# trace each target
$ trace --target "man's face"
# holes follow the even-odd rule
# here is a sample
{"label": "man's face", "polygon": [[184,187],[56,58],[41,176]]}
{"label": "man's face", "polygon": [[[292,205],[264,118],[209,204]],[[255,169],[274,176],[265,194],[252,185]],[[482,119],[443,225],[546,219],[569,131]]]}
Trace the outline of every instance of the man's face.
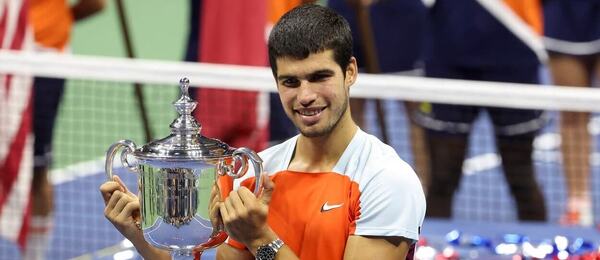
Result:
{"label": "man's face", "polygon": [[287,115],[303,135],[309,137],[315,137],[327,135],[333,130],[344,117],[350,117],[348,108],[349,98],[349,88],[354,82],[356,78],[356,62],[353,58],[344,75],[339,65],[334,61],[332,49],[312,55],[301,60],[287,57],[277,58],[277,76],[276,80],[281,101]]}

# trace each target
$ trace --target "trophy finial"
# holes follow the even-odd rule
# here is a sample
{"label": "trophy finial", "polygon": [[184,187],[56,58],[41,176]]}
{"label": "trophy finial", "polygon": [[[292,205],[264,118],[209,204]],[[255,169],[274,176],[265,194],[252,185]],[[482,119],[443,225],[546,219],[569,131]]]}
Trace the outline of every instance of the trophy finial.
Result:
{"label": "trophy finial", "polygon": [[180,99],[173,103],[176,111],[178,112],[179,116],[171,125],[172,132],[184,132],[188,131],[197,132],[200,128],[199,123],[194,119],[192,115],[192,111],[196,108],[197,102],[190,98],[188,90],[189,90],[190,82],[188,78],[184,77],[179,80],[181,94]]}
{"label": "trophy finial", "polygon": [[189,97],[189,93],[188,91],[190,82],[188,78],[187,77],[183,77],[182,79],[181,77],[179,84],[180,82],[180,87],[181,93],[183,97]]}

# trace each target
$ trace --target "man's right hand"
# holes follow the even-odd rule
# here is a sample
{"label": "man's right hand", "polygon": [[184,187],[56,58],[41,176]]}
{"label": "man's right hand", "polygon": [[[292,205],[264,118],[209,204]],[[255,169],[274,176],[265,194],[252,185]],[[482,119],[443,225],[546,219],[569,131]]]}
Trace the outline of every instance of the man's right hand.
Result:
{"label": "man's right hand", "polygon": [[129,191],[119,177],[115,175],[112,181],[108,181],[100,186],[100,191],[106,206],[104,212],[105,216],[116,228],[122,235],[131,241],[141,256],[145,259],[152,260],[157,259],[164,260],[171,259],[169,252],[156,248],[147,243],[143,237],[143,233],[139,227],[140,215],[140,206],[138,197]]}
{"label": "man's right hand", "polygon": [[138,227],[140,219],[140,206],[138,197],[131,193],[123,183],[118,176],[114,175],[113,181],[107,181],[99,187],[106,206],[104,212],[105,216],[115,227],[121,234],[133,242],[139,239],[143,239],[143,235],[139,227]]}

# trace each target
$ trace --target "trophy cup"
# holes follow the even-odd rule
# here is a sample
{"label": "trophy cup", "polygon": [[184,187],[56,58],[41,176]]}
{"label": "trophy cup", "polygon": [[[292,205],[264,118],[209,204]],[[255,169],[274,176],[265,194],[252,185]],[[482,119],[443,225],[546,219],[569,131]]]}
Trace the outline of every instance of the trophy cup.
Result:
{"label": "trophy cup", "polygon": [[[228,238],[221,223],[211,223],[209,208],[211,190],[215,184],[223,198],[232,190],[231,180],[242,177],[248,170],[248,161],[252,162],[256,181],[254,192],[256,196],[261,188],[262,160],[255,152],[247,148],[232,148],[219,140],[205,137],[200,134],[201,127],[191,114],[197,103],[190,98],[188,93],[189,81],[186,77],[180,80],[181,97],[173,104],[179,115],[170,125],[171,134],[165,138],[153,141],[138,148],[131,140],[121,140],[111,146],[107,152],[105,169],[108,180],[112,180],[113,172],[113,160],[118,151],[122,149],[120,161],[127,169],[138,174],[139,196],[141,208],[141,222],[139,226],[147,242],[156,247],[170,251],[174,259],[188,259],[192,257],[193,252],[200,253],[206,249],[220,245]],[[132,163],[129,158],[136,158]]]}

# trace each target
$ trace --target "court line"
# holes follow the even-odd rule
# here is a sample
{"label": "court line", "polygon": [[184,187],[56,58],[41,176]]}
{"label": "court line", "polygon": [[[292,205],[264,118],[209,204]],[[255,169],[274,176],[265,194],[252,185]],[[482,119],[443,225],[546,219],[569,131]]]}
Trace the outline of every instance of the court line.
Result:
{"label": "court line", "polygon": [[54,185],[58,185],[73,181],[90,176],[98,174],[104,174],[104,169],[105,159],[106,158],[102,157],[97,159],[74,164],[67,166],[63,168],[52,170],[50,175],[51,181]]}

